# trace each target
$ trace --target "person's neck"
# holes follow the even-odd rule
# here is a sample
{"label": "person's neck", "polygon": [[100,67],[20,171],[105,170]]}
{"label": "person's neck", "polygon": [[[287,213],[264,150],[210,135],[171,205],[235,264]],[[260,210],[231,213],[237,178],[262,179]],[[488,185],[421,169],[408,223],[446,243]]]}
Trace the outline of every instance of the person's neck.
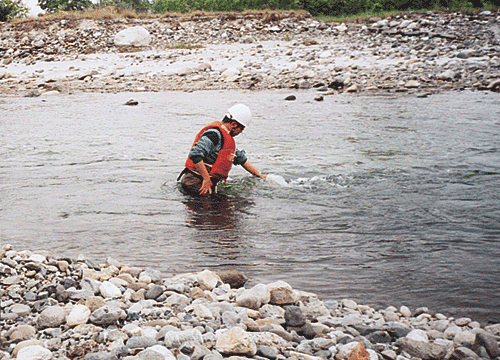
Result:
{"label": "person's neck", "polygon": [[230,134],[230,130],[227,128],[226,124],[222,124],[222,128],[224,128],[228,134],[229,132]]}

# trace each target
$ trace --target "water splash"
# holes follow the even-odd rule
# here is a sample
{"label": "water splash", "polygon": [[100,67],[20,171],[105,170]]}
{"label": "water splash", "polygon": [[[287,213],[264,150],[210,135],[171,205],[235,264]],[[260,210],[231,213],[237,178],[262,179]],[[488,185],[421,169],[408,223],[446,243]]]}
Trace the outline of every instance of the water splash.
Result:
{"label": "water splash", "polygon": [[269,182],[275,183],[277,184],[284,187],[288,187],[290,186],[282,176],[274,174],[269,174],[268,176],[267,174],[266,181]]}

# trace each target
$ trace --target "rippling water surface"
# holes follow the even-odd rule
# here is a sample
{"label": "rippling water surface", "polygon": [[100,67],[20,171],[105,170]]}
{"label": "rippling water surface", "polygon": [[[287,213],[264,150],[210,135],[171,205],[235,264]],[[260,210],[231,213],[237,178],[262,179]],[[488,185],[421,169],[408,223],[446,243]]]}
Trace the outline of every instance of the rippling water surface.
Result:
{"label": "rippling water surface", "polygon": [[[253,282],[269,282],[283,278],[295,288],[316,292],[324,299],[349,298],[378,307],[406,305],[413,309],[422,306],[451,315],[468,317],[500,323],[500,95],[480,92],[449,93],[421,98],[410,96],[332,96],[319,103],[313,100],[315,92],[297,92],[297,102],[283,101],[288,92],[275,91],[263,92],[216,91],[187,93],[88,94],[40,98],[0,98],[0,242],[13,244],[16,249],[47,249],[56,254],[75,256],[81,254],[100,262],[111,256],[132,265],[160,268],[166,275],[190,270],[236,268],[250,276]],[[220,119],[228,107],[237,102],[247,103],[254,112],[254,124],[236,139],[239,147],[245,149],[251,161],[264,172],[283,176],[289,187],[252,178],[241,168],[234,169],[221,197],[212,201],[201,201],[180,194],[175,182],[196,132],[208,122]],[[140,101],[136,107],[122,105],[131,98]]]}

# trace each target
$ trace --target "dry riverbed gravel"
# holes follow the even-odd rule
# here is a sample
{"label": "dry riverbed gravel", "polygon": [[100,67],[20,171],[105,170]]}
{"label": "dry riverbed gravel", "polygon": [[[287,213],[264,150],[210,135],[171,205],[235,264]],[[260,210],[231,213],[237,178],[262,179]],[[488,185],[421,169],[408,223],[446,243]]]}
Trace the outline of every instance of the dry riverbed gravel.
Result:
{"label": "dry riverbed gravel", "polygon": [[467,317],[451,318],[426,308],[410,309],[403,305],[378,310],[348,299],[322,301],[315,294],[294,289],[284,281],[250,285],[246,276],[235,270],[213,271],[207,270],[165,278],[158,270],[129,266],[109,257],[102,265],[80,256],[76,258],[56,256],[44,251],[17,251],[7,244],[0,248],[0,308],[2,316],[0,322],[0,359],[40,360],[59,359],[107,360],[114,359],[141,360],[331,360],[500,359],[500,324],[482,324]]}
{"label": "dry riverbed gravel", "polygon": [[[370,18],[364,23],[326,23],[301,13],[282,14],[208,15],[168,17],[147,19],[71,20],[40,20],[0,24],[0,93],[5,95],[42,96],[83,92],[101,92],[227,89],[317,89],[319,98],[339,93],[407,92],[422,94],[453,90],[500,91],[500,11],[478,11],[473,12],[427,12],[396,15],[385,18]],[[136,30],[128,39],[122,32]]]}

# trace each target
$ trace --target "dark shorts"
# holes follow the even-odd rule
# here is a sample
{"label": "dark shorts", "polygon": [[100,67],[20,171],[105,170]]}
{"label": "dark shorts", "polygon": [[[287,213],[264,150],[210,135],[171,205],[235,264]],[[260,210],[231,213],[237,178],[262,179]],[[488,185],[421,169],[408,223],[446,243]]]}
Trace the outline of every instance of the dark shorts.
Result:
{"label": "dark shorts", "polygon": [[[180,179],[180,183],[183,190],[187,193],[193,195],[200,196],[199,192],[202,186],[203,178],[199,175],[189,171],[185,171]],[[217,193],[217,184],[218,180],[214,178],[211,178],[212,184],[213,184],[212,189],[212,194]]]}

